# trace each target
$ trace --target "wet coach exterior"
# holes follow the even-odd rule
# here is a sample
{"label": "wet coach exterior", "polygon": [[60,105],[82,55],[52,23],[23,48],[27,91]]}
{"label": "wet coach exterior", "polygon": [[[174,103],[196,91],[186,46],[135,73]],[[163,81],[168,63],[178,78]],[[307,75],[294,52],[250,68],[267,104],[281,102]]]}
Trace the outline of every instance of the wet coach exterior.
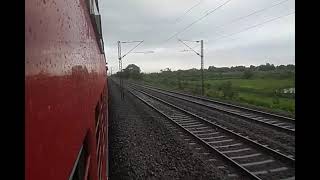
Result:
{"label": "wet coach exterior", "polygon": [[107,179],[107,148],[107,136],[108,132],[107,125],[108,118],[107,103],[108,96],[106,66],[99,11],[97,0],[26,0],[25,7],[25,135],[25,175],[27,180],[45,180],[88,179],[92,180]]}

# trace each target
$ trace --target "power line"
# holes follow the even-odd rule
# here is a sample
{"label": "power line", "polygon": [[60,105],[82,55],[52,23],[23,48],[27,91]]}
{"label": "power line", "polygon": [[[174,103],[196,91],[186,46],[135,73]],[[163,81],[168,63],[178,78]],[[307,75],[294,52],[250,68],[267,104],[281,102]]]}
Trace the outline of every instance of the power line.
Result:
{"label": "power line", "polygon": [[200,0],[199,2],[190,8],[182,15],[175,20],[175,23],[178,23],[182,18],[183,17],[189,12],[193,9],[201,4],[203,0]]}
{"label": "power line", "polygon": [[130,42],[120,42],[123,43],[129,43],[140,42],[130,50],[124,55],[120,58],[122,58],[126,56],[127,55],[132,51],[144,41],[132,41]]}
{"label": "power line", "polygon": [[255,25],[248,27],[240,31],[227,35],[220,36],[220,38],[217,38],[213,40],[213,41],[228,37],[232,36],[236,34],[238,34],[251,29],[265,24],[276,20],[287,16],[291,15],[295,13],[295,12],[295,11],[288,14],[276,17],[271,19]]}
{"label": "power line", "polygon": [[200,0],[199,2],[190,8],[183,14],[174,21],[174,23],[176,23],[180,22],[181,19],[188,13],[193,9],[198,6],[204,1],[206,0]]}
{"label": "power line", "polygon": [[[184,49],[184,50],[179,51],[181,52],[185,52],[190,51],[192,50],[188,50]],[[195,45],[197,46],[192,47],[192,49],[194,49],[200,45],[200,44]],[[183,41],[185,41],[184,39]]]}
{"label": "power line", "polygon": [[[190,50],[194,52],[198,55],[200,56],[200,53],[197,52],[192,48],[184,42],[183,43],[184,40],[177,39],[179,40],[177,41],[179,41],[189,48]],[[199,40],[198,42],[200,42]]]}
{"label": "power line", "polygon": [[[279,3],[277,3],[272,5],[261,9],[255,11],[251,13],[244,16],[239,17],[232,20],[227,23],[223,24],[219,26],[213,27],[219,29],[220,29],[225,26],[232,24],[243,19],[251,16],[256,14],[267,10],[276,6],[283,4],[285,2],[286,2],[290,0],[284,0],[282,1],[274,1]],[[213,33],[219,34],[216,31]],[[220,33],[219,35],[221,35]]]}
{"label": "power line", "polygon": [[203,16],[199,18],[195,21],[190,24],[180,31],[176,33],[165,41],[166,42],[177,36],[179,34],[183,32],[187,29],[194,25],[196,23],[203,19],[214,12],[222,7],[231,1],[232,0],[228,0],[226,1],[217,7],[207,13]]}
{"label": "power line", "polygon": [[185,40],[181,39],[179,40],[190,42],[194,42],[199,43],[200,41],[189,40]]}
{"label": "power line", "polygon": [[142,41],[123,41],[120,43],[132,43],[139,42],[140,43]]}
{"label": "power line", "polygon": [[[204,57],[203,44],[203,40],[196,41],[192,41],[190,42],[195,42],[199,43],[200,41],[201,45],[201,52],[199,53],[192,48],[184,42],[183,41],[183,40],[178,39],[178,41],[182,43],[186,46],[192,51],[197,54],[197,55],[201,57],[201,82],[202,86],[201,91],[202,97],[204,94],[204,71],[203,69],[204,65],[203,61]],[[188,39],[187,41],[189,41]]]}
{"label": "power line", "polygon": [[145,54],[154,53],[154,51],[144,51],[142,52],[131,52],[134,53],[140,53]]}
{"label": "power line", "polygon": [[[123,74],[122,63],[122,59],[137,47],[142,43],[143,43],[143,39],[142,41],[122,41],[124,42],[119,41],[117,42],[118,46],[118,51],[119,67],[120,75],[119,79],[120,83],[121,100],[125,99],[124,98],[123,85],[122,72]],[[135,42],[140,42],[125,54],[122,57],[121,52],[121,43],[137,43]]]}
{"label": "power line", "polygon": [[224,2],[224,3],[210,11],[208,12],[207,10],[207,13],[203,16],[199,18],[195,21],[190,24],[180,31],[176,33],[168,39],[164,42],[166,42],[177,36],[179,34],[183,32],[192,26],[196,23],[200,21],[217,10],[222,7],[226,4],[232,0],[228,0]]}
{"label": "power line", "polygon": [[276,1],[274,2],[279,2],[275,4],[261,9],[259,10],[257,10],[245,16],[240,17],[233,20],[228,23],[224,24],[225,25],[220,26],[220,28],[226,25],[231,24],[235,22],[248,17],[253,15],[264,11],[279,5],[285,2],[290,1],[288,0],[285,0],[281,1]]}

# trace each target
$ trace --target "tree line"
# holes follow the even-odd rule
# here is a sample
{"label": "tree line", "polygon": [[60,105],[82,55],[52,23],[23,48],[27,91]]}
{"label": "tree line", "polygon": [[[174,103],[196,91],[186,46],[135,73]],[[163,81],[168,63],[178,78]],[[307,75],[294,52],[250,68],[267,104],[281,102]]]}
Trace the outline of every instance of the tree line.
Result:
{"label": "tree line", "polygon": [[[275,66],[274,64],[267,63],[257,66],[250,65],[249,67],[242,66],[222,67],[209,66],[208,69],[204,69],[205,73],[210,76],[222,77],[222,74],[229,73],[233,73],[237,72],[242,74],[242,78],[248,79],[253,77],[256,72],[265,72],[272,71],[277,72],[286,73],[286,75],[290,76],[294,75],[295,71],[295,65],[292,64]],[[122,78],[127,79],[132,79],[141,80],[145,76],[177,76],[179,79],[181,76],[185,77],[189,77],[193,79],[195,75],[200,73],[200,69],[192,68],[192,69],[172,71],[170,68],[161,69],[159,73],[142,73],[140,67],[134,64],[130,64],[123,70],[122,74],[119,72],[116,73],[115,76],[120,77],[120,73]],[[228,77],[225,74],[224,77]]]}
{"label": "tree line", "polygon": [[295,65],[292,64],[275,66],[274,64],[267,63],[262,65],[256,66],[250,65],[249,67],[241,66],[223,67],[218,67],[210,66],[208,67],[208,71],[223,72],[242,72],[250,70],[253,71],[272,71],[276,70],[287,71],[295,71]]}

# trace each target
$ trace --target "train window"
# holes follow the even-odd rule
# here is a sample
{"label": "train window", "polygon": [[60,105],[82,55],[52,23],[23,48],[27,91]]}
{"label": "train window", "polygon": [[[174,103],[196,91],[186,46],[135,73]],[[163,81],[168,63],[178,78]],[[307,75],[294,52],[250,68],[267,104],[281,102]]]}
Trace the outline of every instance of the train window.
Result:
{"label": "train window", "polygon": [[98,1],[96,0],[91,0],[92,8],[92,9],[91,13],[95,15],[99,15],[98,5]]}
{"label": "train window", "polygon": [[97,14],[99,15],[94,14],[93,18],[94,16],[94,22],[95,20],[97,34],[100,39],[99,38],[99,43],[101,43],[102,32],[101,21],[101,15]]}
{"label": "train window", "polygon": [[96,35],[96,36],[101,53],[104,54],[104,44],[102,36],[101,18],[101,16],[99,12],[98,1],[99,0],[87,0],[89,8],[89,10],[91,18]]}

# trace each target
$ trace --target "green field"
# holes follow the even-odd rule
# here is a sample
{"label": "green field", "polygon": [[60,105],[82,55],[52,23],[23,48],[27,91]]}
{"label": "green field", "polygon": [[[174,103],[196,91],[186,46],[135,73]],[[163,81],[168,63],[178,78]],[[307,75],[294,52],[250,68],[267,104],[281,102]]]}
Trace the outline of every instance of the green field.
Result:
{"label": "green field", "polygon": [[[290,93],[284,91],[285,89],[289,89],[293,90],[295,87],[295,65],[283,65],[275,66],[272,64],[267,63],[264,65],[246,67],[242,66],[228,67],[219,67],[210,66],[206,69],[203,70],[205,82],[204,83],[205,91],[204,95],[210,98],[247,106],[251,107],[253,106],[261,109],[268,110],[291,116],[295,116],[295,96],[294,91]],[[142,73],[139,67],[131,63],[124,71],[122,76],[126,79],[131,79],[136,81],[165,89],[180,91],[197,95],[201,95],[201,71],[195,68],[184,70],[171,71],[171,69],[167,68],[155,73]],[[115,76],[119,77],[119,72]]]}
{"label": "green field", "polygon": [[[275,91],[281,89],[290,88],[295,86],[294,78],[261,78],[257,77],[252,79],[244,79],[238,78],[232,79],[210,79],[205,81],[205,95],[212,98],[225,100],[237,102],[252,105],[258,106],[277,111],[287,113],[294,116],[295,110],[295,97],[288,97],[281,95],[275,95]],[[145,83],[155,86],[167,89],[175,90],[179,90],[192,93],[193,94],[201,94],[201,81],[180,80],[180,88],[178,81],[173,78],[169,79],[153,78],[145,78]],[[230,82],[231,86],[230,91],[234,93],[232,97],[224,97],[221,88],[222,85],[228,83],[226,82]]]}

